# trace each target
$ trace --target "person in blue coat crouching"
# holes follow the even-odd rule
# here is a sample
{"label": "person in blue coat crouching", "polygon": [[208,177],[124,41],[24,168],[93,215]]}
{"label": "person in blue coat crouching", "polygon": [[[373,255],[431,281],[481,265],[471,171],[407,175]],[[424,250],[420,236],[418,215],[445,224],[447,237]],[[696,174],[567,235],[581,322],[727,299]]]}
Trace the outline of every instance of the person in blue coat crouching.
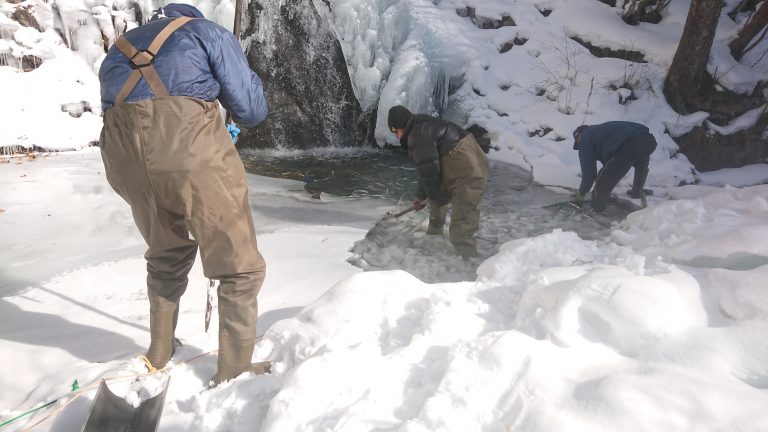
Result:
{"label": "person in blue coat crouching", "polygon": [[[643,195],[644,187],[649,171],[650,156],[657,147],[657,142],[647,127],[641,124],[627,121],[612,121],[595,125],[581,125],[573,131],[574,143],[573,149],[578,151],[582,175],[581,183],[576,198],[577,202],[583,202],[594,183],[591,206],[593,210],[600,212],[605,209],[607,199],[620,180],[627,174],[630,168],[634,166],[634,176],[632,188],[628,193],[632,198],[639,198]],[[597,171],[597,161],[601,162],[603,168]]]}

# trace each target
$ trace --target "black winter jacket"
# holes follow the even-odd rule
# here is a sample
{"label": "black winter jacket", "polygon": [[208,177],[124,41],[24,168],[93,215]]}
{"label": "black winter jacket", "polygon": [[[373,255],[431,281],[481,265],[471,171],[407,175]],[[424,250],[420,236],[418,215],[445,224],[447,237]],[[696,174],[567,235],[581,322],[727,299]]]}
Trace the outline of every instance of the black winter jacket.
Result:
{"label": "black winter jacket", "polygon": [[415,195],[419,198],[427,198],[440,204],[447,203],[450,198],[443,193],[441,186],[441,172],[440,157],[447,154],[468,132],[455,124],[441,119],[422,114],[412,115],[406,124],[401,144],[407,148],[410,159],[416,164],[417,175],[419,183]]}

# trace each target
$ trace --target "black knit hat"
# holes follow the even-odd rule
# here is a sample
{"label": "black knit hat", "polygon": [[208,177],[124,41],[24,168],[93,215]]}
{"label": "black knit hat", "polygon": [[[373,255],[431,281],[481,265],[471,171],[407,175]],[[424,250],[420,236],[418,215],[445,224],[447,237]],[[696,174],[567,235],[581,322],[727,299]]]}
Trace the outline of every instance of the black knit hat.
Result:
{"label": "black knit hat", "polygon": [[574,143],[573,148],[574,150],[578,149],[578,142],[577,138],[583,131],[589,127],[589,125],[579,125],[573,132]]}
{"label": "black knit hat", "polygon": [[388,124],[389,128],[393,133],[397,129],[404,129],[406,124],[410,118],[412,114],[408,109],[401,105],[391,107],[388,113]]}

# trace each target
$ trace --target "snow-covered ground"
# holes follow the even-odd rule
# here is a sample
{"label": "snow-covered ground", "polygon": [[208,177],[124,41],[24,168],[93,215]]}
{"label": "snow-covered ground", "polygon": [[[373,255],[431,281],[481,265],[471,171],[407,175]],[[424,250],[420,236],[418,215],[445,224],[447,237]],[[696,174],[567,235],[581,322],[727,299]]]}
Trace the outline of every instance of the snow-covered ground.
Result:
{"label": "snow-covered ground", "polygon": [[[670,137],[707,120],[706,112],[678,118],[665,103],[659,89],[686,15],[688,0],[671,2],[660,25],[624,26],[617,8],[592,0],[529,0],[421,1],[331,0],[332,21],[341,38],[360,103],[384,111],[399,102],[418,110],[441,105],[445,115],[486,127],[499,148],[489,157],[531,168],[536,181],[565,187],[578,185],[578,162],[569,136],[576,124],[625,119],[647,123],[661,144],[652,158],[649,185],[656,191],[649,208],[633,213],[602,240],[588,241],[562,230],[506,243],[465,282],[426,284],[411,274],[439,274],[450,262],[404,259],[402,270],[364,272],[348,263],[351,248],[395,205],[386,201],[307,196],[299,182],[249,176],[250,196],[261,249],[268,262],[268,275],[260,296],[259,341],[254,359],[276,362],[271,376],[244,376],[210,391],[203,391],[215,368],[216,334],[202,329],[206,282],[198,262],[183,300],[177,335],[184,341],[165,374],[147,376],[137,358],[149,343],[143,246],[127,207],[107,185],[97,149],[85,147],[98,137],[100,124],[96,78],[102,32],[109,38],[111,26],[135,26],[124,2],[59,0],[60,18],[40,12],[41,33],[10,20],[11,2],[0,4],[0,59],[12,66],[0,66],[0,145],[79,150],[51,155],[0,157],[0,360],[0,424],[54,400],[54,404],[2,426],[2,430],[69,431],[81,428],[100,379],[107,378],[113,391],[134,404],[158,392],[167,378],[171,378],[160,427],[161,431],[374,431],[505,431],[768,431],[768,185],[767,165],[695,174]],[[754,86],[766,71],[733,64],[724,48],[737,27],[723,19],[709,66],[726,72],[720,84],[741,92]],[[594,57],[570,37],[615,49],[639,51],[649,63]],[[223,25],[231,21],[232,1],[194,2]],[[46,59],[40,68],[26,74],[15,70],[11,60],[29,54]],[[405,258],[424,253],[410,240],[389,245]],[[445,101],[432,91],[450,77],[461,83]],[[52,2],[28,0],[22,5],[49,12]],[[391,225],[423,223],[424,211]],[[56,25],[77,48],[76,53],[65,48]],[[488,20],[509,23],[509,15],[516,24],[487,29]],[[727,127],[731,132],[751,121],[748,115]],[[391,141],[380,118],[378,139]],[[150,1],[139,1],[145,15],[154,7]],[[700,183],[676,188],[679,181]]]}
{"label": "snow-covered ground", "polygon": [[[768,296],[764,285],[768,270],[768,185],[740,189],[690,186],[671,190],[675,198],[632,214],[604,241],[586,241],[563,231],[512,241],[480,266],[477,279],[458,283],[426,284],[405,271],[363,272],[347,263],[350,248],[393,204],[369,199],[309,198],[300,183],[250,176],[249,182],[260,247],[268,262],[268,276],[260,297],[259,333],[264,335],[253,358],[276,362],[272,376],[242,376],[213,390],[203,391],[215,368],[215,355],[202,355],[216,348],[215,331],[204,333],[203,322],[206,283],[198,263],[192,270],[189,289],[183,298],[178,333],[185,345],[178,350],[167,373],[147,377],[138,359],[148,342],[145,265],[128,207],[111,191],[102,174],[98,152],[89,150],[36,158],[6,158],[0,166],[3,276],[17,274],[28,287],[1,298],[0,354],[7,366],[0,375],[0,418],[3,422],[54,399],[58,402],[5,427],[18,431],[41,421],[33,430],[70,431],[82,426],[99,380],[106,377],[113,391],[135,403],[157,393],[170,376],[160,431],[457,430],[587,430],[594,431],[767,430],[768,420]],[[70,391],[74,379],[81,389]]]}

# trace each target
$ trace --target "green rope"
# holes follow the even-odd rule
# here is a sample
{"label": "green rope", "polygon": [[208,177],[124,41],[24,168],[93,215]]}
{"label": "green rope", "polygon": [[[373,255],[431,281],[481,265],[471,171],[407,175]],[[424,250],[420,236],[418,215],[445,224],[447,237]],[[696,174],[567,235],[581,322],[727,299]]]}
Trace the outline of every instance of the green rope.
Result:
{"label": "green rope", "polygon": [[37,408],[32,409],[17,416],[0,424],[0,427],[3,427],[25,416],[30,414],[47,407],[57,402],[59,400],[58,399],[47,403]]}
{"label": "green rope", "polygon": [[[0,424],[0,428],[5,426],[25,416],[33,413],[49,406],[57,402],[58,398],[41,406],[27,411],[15,417]],[[71,385],[71,391],[74,392],[80,389],[79,384],[77,379],[74,379]]]}

